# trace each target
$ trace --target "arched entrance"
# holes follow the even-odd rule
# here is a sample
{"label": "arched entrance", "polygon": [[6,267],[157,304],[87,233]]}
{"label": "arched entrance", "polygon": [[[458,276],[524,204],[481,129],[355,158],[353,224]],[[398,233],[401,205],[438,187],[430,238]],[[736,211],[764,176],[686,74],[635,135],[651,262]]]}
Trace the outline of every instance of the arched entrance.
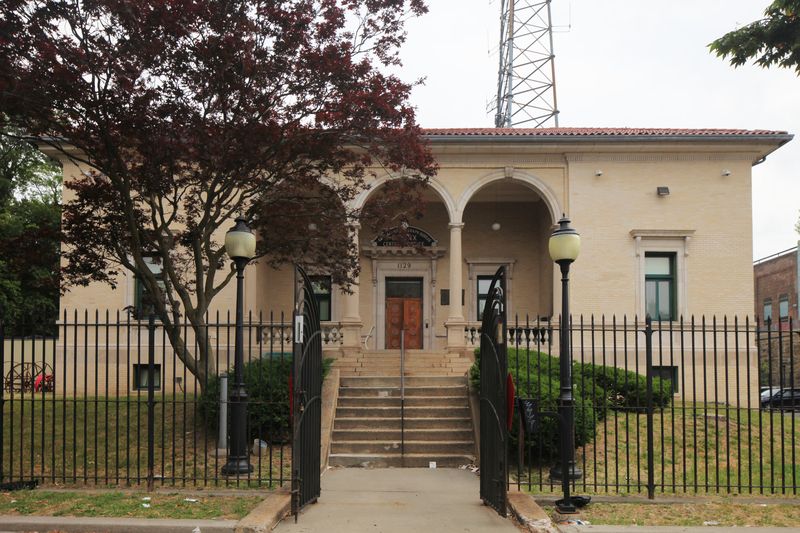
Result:
{"label": "arched entrance", "polygon": [[[428,350],[438,347],[446,336],[444,321],[446,314],[438,294],[438,281],[442,273],[448,273],[444,262],[447,249],[441,243],[448,235],[451,203],[441,196],[442,192],[428,185],[421,192],[421,213],[408,213],[400,204],[387,218],[391,224],[384,228],[370,227],[363,222],[360,237],[361,263],[361,316],[365,330],[371,331],[366,348],[374,350],[386,350],[399,349],[401,331],[405,331],[406,348]],[[365,198],[365,209],[369,209],[372,198]]]}
{"label": "arched entrance", "polygon": [[468,324],[476,326],[481,318],[492,276],[500,266],[506,267],[507,300],[510,321],[517,315],[522,321],[526,317],[550,317],[553,312],[553,264],[548,255],[547,244],[554,218],[553,209],[545,193],[520,180],[499,177],[484,180],[484,184],[464,199],[462,219],[464,223],[462,244],[465,272],[465,313]]}

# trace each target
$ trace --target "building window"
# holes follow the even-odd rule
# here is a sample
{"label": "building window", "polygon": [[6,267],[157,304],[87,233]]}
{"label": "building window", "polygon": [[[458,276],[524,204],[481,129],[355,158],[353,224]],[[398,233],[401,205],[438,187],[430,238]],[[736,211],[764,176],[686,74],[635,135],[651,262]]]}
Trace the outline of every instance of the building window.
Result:
{"label": "building window", "polygon": [[482,320],[484,307],[486,303],[493,278],[493,276],[477,276],[477,320]]}
{"label": "building window", "polygon": [[645,253],[645,311],[654,320],[674,320],[676,316],[676,292],[675,253],[653,253]]}
{"label": "building window", "polygon": [[[155,302],[155,295],[149,290],[148,290],[140,277],[136,275],[135,284],[135,304],[134,302],[135,317],[141,319],[146,318],[153,309]],[[160,257],[152,255],[142,257],[145,263],[156,278],[159,288],[165,292],[165,287],[163,271]]]}
{"label": "building window", "polygon": [[[133,390],[147,390],[148,386],[148,364],[133,364]],[[154,390],[160,390],[161,386],[161,364],[154,364],[153,382]]]}
{"label": "building window", "polygon": [[661,380],[671,382],[672,394],[677,394],[679,391],[678,366],[653,366],[653,377],[661,379]]}
{"label": "building window", "polygon": [[310,277],[314,294],[320,313],[320,321],[330,321],[332,314],[332,289],[332,282],[330,276],[312,276]]}
{"label": "building window", "polygon": [[763,308],[763,320],[765,324],[772,320],[772,302],[771,298],[764,299]]}
{"label": "building window", "polygon": [[789,315],[789,304],[788,295],[784,294],[780,296],[779,303],[779,317],[781,322],[788,321]]}

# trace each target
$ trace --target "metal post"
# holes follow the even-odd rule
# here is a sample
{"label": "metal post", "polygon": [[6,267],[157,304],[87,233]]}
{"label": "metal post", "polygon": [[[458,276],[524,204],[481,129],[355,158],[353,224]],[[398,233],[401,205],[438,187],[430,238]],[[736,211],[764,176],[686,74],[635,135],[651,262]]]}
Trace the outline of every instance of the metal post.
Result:
{"label": "metal post", "polygon": [[572,392],[571,362],[569,332],[569,268],[571,261],[559,261],[562,277],[562,317],[559,325],[560,335],[559,343],[560,381],[560,388],[559,407],[561,427],[561,451],[560,464],[553,468],[550,473],[552,478],[561,480],[564,498],[556,503],[557,511],[564,514],[576,513],[576,507],[570,495],[570,481],[582,478],[582,471],[575,466],[574,425],[574,400]]}
{"label": "metal post", "polygon": [[151,311],[148,318],[148,380],[147,384],[148,398],[147,403],[148,407],[147,418],[147,437],[148,441],[147,456],[148,466],[147,475],[147,490],[151,492],[154,488],[154,453],[155,426],[154,415],[155,399],[154,395],[155,355],[155,314]]}
{"label": "metal post", "polygon": [[245,388],[243,372],[243,293],[244,271],[248,258],[234,258],[237,274],[237,286],[234,373],[234,383],[230,394],[232,427],[231,434],[231,443],[226,464],[221,469],[222,475],[236,475],[249,473],[253,471],[253,467],[249,462],[249,456],[247,448],[247,394]]}
{"label": "metal post", "polygon": [[219,420],[218,443],[218,449],[227,451],[228,447],[227,436],[227,416],[228,384],[228,375],[223,373],[220,377],[220,399]]}
{"label": "metal post", "polygon": [[652,340],[653,331],[651,318],[648,314],[646,318],[645,336],[646,358],[646,408],[647,454],[648,476],[647,481],[648,499],[654,499],[655,495],[654,436],[653,420],[654,416],[653,395]]}

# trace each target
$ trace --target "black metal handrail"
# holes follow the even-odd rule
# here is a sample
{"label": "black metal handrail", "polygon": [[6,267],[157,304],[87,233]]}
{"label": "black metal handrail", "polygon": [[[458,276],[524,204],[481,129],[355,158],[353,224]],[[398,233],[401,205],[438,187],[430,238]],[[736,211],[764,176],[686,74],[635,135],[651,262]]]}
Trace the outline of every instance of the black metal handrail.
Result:
{"label": "black metal handrail", "polygon": [[404,364],[405,354],[405,330],[401,330],[400,357],[400,387],[401,413],[401,461],[403,466],[405,466],[405,448],[404,425],[405,382]]}

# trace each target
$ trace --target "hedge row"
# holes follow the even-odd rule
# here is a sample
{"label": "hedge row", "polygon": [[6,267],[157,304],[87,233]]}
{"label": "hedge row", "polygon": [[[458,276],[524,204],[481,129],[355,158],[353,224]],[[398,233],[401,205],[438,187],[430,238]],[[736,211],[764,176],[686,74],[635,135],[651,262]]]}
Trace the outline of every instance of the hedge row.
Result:
{"label": "hedge row", "polygon": [[[593,440],[597,424],[613,409],[642,412],[646,409],[646,378],[634,372],[616,368],[573,361],[573,395],[575,402],[575,446],[582,446]],[[515,383],[517,396],[536,399],[541,412],[557,412],[560,381],[559,362],[558,358],[541,352],[510,349],[508,353],[508,366]],[[557,457],[560,444],[558,418],[546,416],[540,419],[535,435],[530,436],[525,440],[543,457]],[[671,385],[668,381],[653,378],[653,405],[658,409],[668,406],[672,398]],[[478,391],[480,383],[480,349],[475,352],[476,360],[470,370],[470,384]],[[518,416],[515,416],[510,438],[512,448],[516,447]]]}
{"label": "hedge row", "polygon": [[[288,442],[290,436],[289,417],[289,380],[292,369],[292,354],[275,355],[265,354],[262,358],[246,362],[244,366],[244,380],[248,398],[248,438],[249,442],[257,438],[272,443]],[[208,430],[214,432],[218,431],[219,413],[220,379],[218,375],[209,378],[207,385],[202,391],[199,404],[200,412]],[[334,359],[324,359],[323,364],[323,377],[327,375]],[[228,380],[229,391],[232,384],[232,379]]]}

